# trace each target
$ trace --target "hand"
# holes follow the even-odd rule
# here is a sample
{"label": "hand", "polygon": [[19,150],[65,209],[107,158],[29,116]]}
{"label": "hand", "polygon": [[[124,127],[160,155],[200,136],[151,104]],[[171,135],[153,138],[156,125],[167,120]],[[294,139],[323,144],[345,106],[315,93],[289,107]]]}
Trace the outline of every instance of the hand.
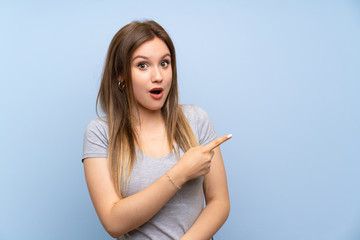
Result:
{"label": "hand", "polygon": [[190,149],[182,156],[177,164],[181,168],[183,173],[185,173],[185,180],[188,181],[195,178],[206,175],[210,171],[211,163],[212,158],[214,154],[214,149],[232,137],[233,135],[229,134],[216,139],[204,146],[200,146],[194,147]]}

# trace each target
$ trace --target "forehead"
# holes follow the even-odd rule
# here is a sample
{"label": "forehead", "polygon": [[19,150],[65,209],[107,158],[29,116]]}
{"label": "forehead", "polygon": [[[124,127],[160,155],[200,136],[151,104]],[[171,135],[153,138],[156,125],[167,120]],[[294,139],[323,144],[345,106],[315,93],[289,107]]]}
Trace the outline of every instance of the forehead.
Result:
{"label": "forehead", "polygon": [[156,37],[154,39],[150,40],[147,41],[143,43],[133,52],[132,59],[133,59],[138,56],[143,56],[149,58],[159,58],[163,57],[166,53],[170,54],[170,51],[166,44],[160,39]]}

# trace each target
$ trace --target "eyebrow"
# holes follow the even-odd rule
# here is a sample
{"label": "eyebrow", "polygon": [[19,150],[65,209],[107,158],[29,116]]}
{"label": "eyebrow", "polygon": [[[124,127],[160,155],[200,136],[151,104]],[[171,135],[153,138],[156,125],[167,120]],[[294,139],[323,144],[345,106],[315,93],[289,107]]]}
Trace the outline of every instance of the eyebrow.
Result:
{"label": "eyebrow", "polygon": [[[148,57],[140,55],[139,55],[135,57],[131,60],[133,61],[138,58],[150,59]],[[161,59],[165,58],[167,56],[171,57],[172,56],[168,53],[167,53],[161,57]]]}

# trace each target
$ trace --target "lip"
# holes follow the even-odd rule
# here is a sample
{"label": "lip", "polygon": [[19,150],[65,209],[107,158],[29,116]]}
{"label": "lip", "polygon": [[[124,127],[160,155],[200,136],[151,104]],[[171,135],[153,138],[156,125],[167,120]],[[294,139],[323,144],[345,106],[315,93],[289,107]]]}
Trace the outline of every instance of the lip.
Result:
{"label": "lip", "polygon": [[[157,100],[161,99],[163,95],[163,88],[159,87],[156,87],[149,90],[149,92],[151,97]],[[155,94],[150,92],[153,91],[162,91],[158,94]]]}
{"label": "lip", "polygon": [[156,87],[151,89],[150,88],[149,92],[154,91],[163,91],[163,88],[161,87]]}

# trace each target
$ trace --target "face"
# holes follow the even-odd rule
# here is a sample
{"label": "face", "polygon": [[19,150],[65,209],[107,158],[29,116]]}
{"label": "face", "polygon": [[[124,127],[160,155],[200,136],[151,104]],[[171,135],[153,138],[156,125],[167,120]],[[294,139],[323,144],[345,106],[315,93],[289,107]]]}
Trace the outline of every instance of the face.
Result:
{"label": "face", "polygon": [[138,110],[144,110],[157,111],[162,108],[167,97],[171,86],[172,78],[171,58],[170,51],[165,43],[160,39],[155,37],[154,39],[145,42],[138,47],[133,53],[131,61],[131,72],[133,91],[135,99],[140,109]]}

